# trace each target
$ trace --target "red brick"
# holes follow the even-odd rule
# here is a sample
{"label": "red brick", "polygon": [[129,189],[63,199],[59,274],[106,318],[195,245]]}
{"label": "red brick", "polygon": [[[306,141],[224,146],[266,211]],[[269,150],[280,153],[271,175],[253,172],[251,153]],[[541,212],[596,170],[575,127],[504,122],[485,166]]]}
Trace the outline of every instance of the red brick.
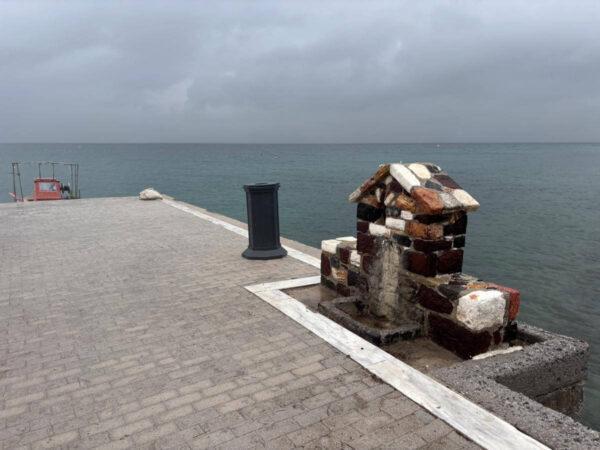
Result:
{"label": "red brick", "polygon": [[357,232],[366,233],[368,232],[369,228],[369,221],[359,220],[357,222]]}
{"label": "red brick", "polygon": [[450,314],[453,310],[453,306],[451,302],[445,297],[440,294],[436,291],[425,286],[421,286],[417,294],[417,298],[420,305],[430,310],[446,314]]}
{"label": "red brick", "polygon": [[406,265],[406,269],[414,273],[428,277],[432,277],[436,275],[436,255],[432,253],[428,254],[414,251],[405,251],[406,257],[405,261]]}
{"label": "red brick", "polygon": [[340,261],[345,264],[349,264],[350,254],[350,249],[346,247],[341,246],[337,246],[339,247],[337,248]]}
{"label": "red brick", "polygon": [[321,274],[325,276],[327,276],[331,275],[331,267],[329,257],[326,253],[322,252],[321,255]]}
{"label": "red brick", "polygon": [[432,252],[442,250],[449,250],[452,246],[452,241],[440,240],[432,240],[414,239],[414,246],[415,250],[428,253],[428,252]]}
{"label": "red brick", "polygon": [[448,349],[464,359],[468,359],[478,354],[488,351],[492,342],[492,335],[487,332],[472,332],[450,320],[437,315],[437,314],[430,313],[428,317],[429,332],[434,342]]}
{"label": "red brick", "polygon": [[462,268],[463,256],[463,251],[459,249],[454,249],[452,250],[443,251],[438,254],[437,263],[437,269],[438,273],[445,274],[452,273],[461,272]]}
{"label": "red brick", "polygon": [[375,237],[367,233],[357,233],[357,251],[362,254],[376,254],[376,246]]}

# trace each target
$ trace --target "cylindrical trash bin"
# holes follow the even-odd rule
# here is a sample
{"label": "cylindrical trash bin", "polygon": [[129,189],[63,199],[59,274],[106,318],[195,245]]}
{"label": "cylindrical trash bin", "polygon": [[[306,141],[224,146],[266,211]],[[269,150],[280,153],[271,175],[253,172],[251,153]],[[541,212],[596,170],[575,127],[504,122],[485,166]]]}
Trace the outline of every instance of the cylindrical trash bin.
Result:
{"label": "cylindrical trash bin", "polygon": [[259,183],[250,185],[244,185],[244,189],[246,193],[248,222],[249,246],[241,255],[248,259],[271,259],[284,257],[287,253],[281,246],[280,242],[278,208],[278,195],[279,183]]}

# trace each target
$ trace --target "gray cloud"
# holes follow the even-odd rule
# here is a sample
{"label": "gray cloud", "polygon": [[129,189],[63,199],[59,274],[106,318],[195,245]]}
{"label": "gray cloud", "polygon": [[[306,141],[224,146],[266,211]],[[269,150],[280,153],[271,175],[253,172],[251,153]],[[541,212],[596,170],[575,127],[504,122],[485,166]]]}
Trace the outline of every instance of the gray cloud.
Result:
{"label": "gray cloud", "polygon": [[113,142],[117,141],[224,142],[426,142],[455,141],[600,141],[600,4],[596,2],[522,1],[270,2],[0,2],[0,141]]}

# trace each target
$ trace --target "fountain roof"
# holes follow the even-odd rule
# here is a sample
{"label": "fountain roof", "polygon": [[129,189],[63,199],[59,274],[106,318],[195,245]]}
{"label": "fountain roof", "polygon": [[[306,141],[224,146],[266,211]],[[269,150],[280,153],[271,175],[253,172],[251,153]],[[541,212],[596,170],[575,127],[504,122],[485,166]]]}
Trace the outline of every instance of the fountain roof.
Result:
{"label": "fountain roof", "polygon": [[349,202],[364,203],[383,207],[389,195],[411,197],[415,212],[421,214],[436,214],[460,211],[473,211],[479,208],[479,203],[436,164],[419,162],[421,163],[400,163],[382,164],[373,175],[359,186],[349,197]]}

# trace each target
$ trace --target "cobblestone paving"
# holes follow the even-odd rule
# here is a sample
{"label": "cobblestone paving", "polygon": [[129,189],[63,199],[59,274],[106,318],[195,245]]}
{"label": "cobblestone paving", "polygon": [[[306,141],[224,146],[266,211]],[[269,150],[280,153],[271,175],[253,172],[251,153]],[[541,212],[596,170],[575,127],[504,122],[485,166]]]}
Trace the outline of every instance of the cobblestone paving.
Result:
{"label": "cobblestone paving", "polygon": [[161,203],[126,198],[0,206],[0,440],[2,448],[247,448],[325,447],[330,448],[434,448],[455,449],[476,447],[447,426],[296,323],[245,290],[243,285],[313,275],[316,270],[291,258],[265,262],[244,260],[239,256],[246,244],[244,238]]}

